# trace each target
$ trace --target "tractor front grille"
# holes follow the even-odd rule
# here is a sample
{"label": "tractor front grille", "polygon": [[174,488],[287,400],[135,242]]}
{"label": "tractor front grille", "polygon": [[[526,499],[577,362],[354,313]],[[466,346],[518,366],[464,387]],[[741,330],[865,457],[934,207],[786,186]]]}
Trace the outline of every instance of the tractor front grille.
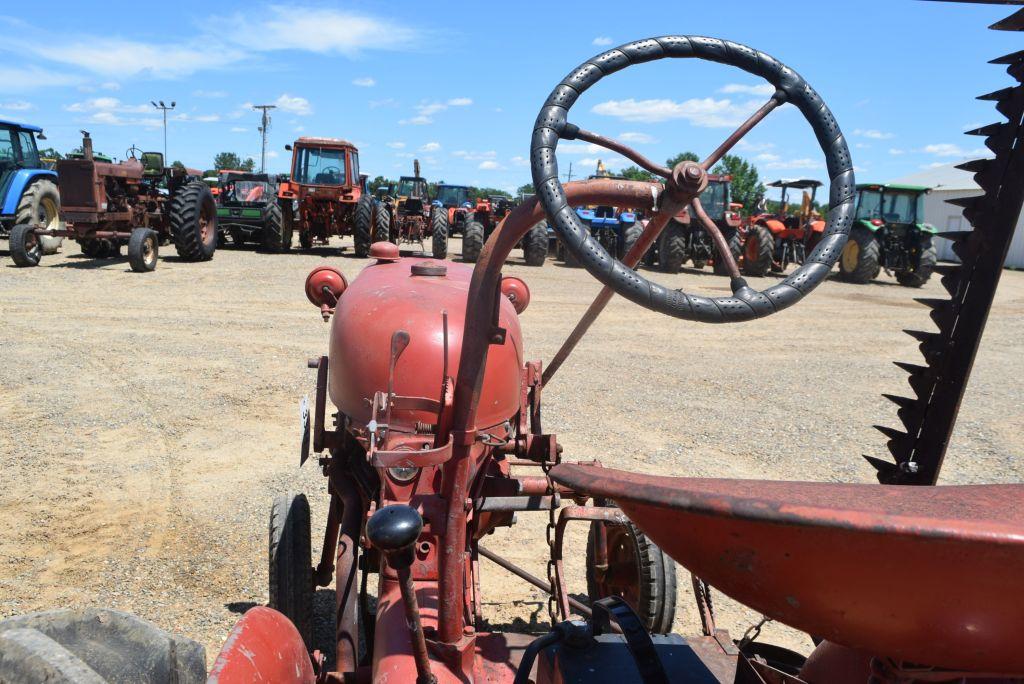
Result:
{"label": "tractor front grille", "polygon": [[96,209],[96,193],[94,177],[94,163],[84,160],[63,160],[59,166],[58,181],[62,206]]}

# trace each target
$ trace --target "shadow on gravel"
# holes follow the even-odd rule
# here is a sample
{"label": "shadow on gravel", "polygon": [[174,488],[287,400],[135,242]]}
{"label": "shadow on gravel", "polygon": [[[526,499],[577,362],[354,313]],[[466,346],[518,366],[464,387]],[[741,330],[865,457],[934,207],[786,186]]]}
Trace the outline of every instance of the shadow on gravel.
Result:
{"label": "shadow on gravel", "polygon": [[229,611],[240,615],[243,614],[252,608],[263,604],[258,604],[254,602],[231,602],[224,605]]}
{"label": "shadow on gravel", "polygon": [[[545,634],[551,629],[547,613],[547,603],[539,601],[512,601],[511,606],[518,608],[524,608],[530,610],[529,621],[525,620],[519,617],[503,622],[483,619],[483,631],[501,631],[531,634]],[[484,602],[482,606],[497,606],[509,609],[510,604],[505,602]],[[581,597],[574,595],[574,599]],[[586,599],[585,595],[581,600]]]}

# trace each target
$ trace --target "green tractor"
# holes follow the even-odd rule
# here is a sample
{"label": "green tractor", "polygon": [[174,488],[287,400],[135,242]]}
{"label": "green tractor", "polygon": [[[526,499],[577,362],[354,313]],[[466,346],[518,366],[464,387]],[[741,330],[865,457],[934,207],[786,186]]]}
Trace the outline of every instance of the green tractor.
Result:
{"label": "green tractor", "polygon": [[909,287],[920,287],[928,281],[935,267],[937,259],[933,238],[937,231],[935,227],[922,221],[924,196],[931,190],[926,187],[896,184],[857,184],[856,220],[840,259],[840,277],[846,281],[861,284],[874,280],[882,268],[893,274],[901,285]]}

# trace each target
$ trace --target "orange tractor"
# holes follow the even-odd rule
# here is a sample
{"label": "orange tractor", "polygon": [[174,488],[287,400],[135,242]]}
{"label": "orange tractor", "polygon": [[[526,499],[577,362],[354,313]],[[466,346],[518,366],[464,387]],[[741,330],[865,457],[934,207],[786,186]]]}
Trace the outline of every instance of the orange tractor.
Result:
{"label": "orange tractor", "polygon": [[[816,192],[823,182],[811,179],[777,180],[766,186],[782,189],[778,213],[762,213],[751,217],[743,249],[744,274],[754,276],[763,276],[769,271],[784,272],[790,263],[803,264],[806,258],[821,239],[826,223],[815,209]],[[789,189],[802,190],[802,199],[799,212],[789,215]]]}
{"label": "orange tractor", "polygon": [[336,138],[301,137],[285,149],[293,152],[290,180],[279,185],[278,195],[283,217],[280,231],[266,231],[264,246],[273,251],[286,251],[290,249],[294,232],[298,229],[300,246],[307,250],[315,244],[327,245],[331,236],[353,235],[356,256],[367,257],[372,239],[373,202],[365,187],[365,178],[359,174],[358,150],[352,143]]}

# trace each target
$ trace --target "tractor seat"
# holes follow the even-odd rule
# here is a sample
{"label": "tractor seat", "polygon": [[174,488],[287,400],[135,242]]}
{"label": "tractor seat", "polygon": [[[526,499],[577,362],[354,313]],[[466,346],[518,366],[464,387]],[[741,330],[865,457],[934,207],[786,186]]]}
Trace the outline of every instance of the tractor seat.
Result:
{"label": "tractor seat", "polygon": [[906,486],[658,477],[592,466],[563,464],[551,470],[552,479],[579,492],[611,499],[665,552],[717,589],[768,616],[818,637],[878,656],[932,666],[979,672],[1024,673],[1024,650],[1018,643],[1024,627],[1024,485]]}

